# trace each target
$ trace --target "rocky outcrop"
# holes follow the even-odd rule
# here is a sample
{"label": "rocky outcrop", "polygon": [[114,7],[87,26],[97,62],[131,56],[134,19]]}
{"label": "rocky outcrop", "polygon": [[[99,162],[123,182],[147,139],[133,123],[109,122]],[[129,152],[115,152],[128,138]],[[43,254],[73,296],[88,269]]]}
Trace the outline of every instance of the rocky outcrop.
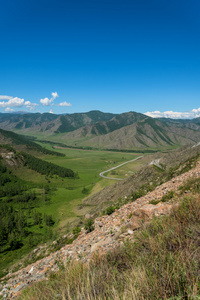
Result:
{"label": "rocky outcrop", "polygon": [[135,231],[139,229],[155,216],[162,216],[170,213],[173,208],[178,205],[177,202],[172,199],[167,203],[163,203],[161,202],[156,205],[149,204],[150,201],[155,199],[159,200],[168,192],[172,190],[177,191],[180,186],[188,179],[200,176],[200,163],[198,162],[197,166],[193,169],[159,186],[153,191],[131,203],[129,203],[123,206],[110,215],[100,217],[95,220],[95,229],[88,234],[83,228],[79,236],[71,245],[67,245],[56,252],[12,274],[9,274],[1,280],[0,288],[1,290],[0,295],[6,299],[13,299],[27,286],[36,281],[47,279],[49,274],[58,270],[61,264],[66,264],[70,259],[81,260],[86,263],[93,258],[94,253],[102,254],[116,247],[122,243],[124,239],[133,239]]}

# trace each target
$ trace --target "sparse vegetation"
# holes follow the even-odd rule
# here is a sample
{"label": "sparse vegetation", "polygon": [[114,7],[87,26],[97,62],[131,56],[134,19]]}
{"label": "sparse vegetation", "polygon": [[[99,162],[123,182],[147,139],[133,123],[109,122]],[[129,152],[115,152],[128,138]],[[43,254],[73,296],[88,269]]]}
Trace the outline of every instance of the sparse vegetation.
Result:
{"label": "sparse vegetation", "polygon": [[105,210],[104,209],[102,213],[103,215],[107,214],[105,215],[110,215],[122,206],[127,203],[132,201],[132,197],[131,196],[129,197],[125,197],[122,201],[122,198],[120,197],[115,204],[116,205],[112,205],[108,207]]}
{"label": "sparse vegetation", "polygon": [[186,192],[195,193],[200,193],[200,178],[194,178],[187,180],[187,181],[184,185],[179,188],[179,189],[182,195],[183,194]]}
{"label": "sparse vegetation", "polygon": [[47,281],[37,283],[31,288],[24,290],[19,300],[39,299],[43,300],[57,297],[61,295],[62,299],[99,299],[183,299],[198,299],[200,295],[199,275],[200,251],[199,247],[200,243],[200,199],[194,198],[184,198],[179,208],[170,215],[160,219],[156,218],[142,231],[136,234],[134,243],[130,242],[125,242],[124,247],[119,248],[101,257],[98,256],[87,266],[80,262],[73,262],[68,264],[67,268],[56,273]]}
{"label": "sparse vegetation", "polygon": [[188,159],[183,163],[181,163],[177,165],[175,167],[171,167],[168,171],[167,169],[167,180],[169,180],[176,176],[177,176],[186,172],[195,167],[198,159],[199,158],[199,154],[196,154],[196,155]]}

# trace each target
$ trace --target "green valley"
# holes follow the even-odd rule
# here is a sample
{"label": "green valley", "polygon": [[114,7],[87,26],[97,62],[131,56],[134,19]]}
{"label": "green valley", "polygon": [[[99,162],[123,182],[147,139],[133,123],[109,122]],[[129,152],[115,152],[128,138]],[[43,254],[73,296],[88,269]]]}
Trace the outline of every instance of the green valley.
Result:
{"label": "green valley", "polygon": [[[1,178],[1,196],[0,201],[2,217],[1,218],[1,245],[0,260],[1,276],[9,271],[10,267],[14,264],[14,269],[18,268],[18,261],[25,256],[38,245],[58,238],[67,233],[74,227],[83,222],[85,214],[90,213],[91,209],[97,204],[83,205],[83,200],[89,196],[101,190],[105,187],[114,184],[114,181],[100,178],[99,173],[114,166],[137,157],[137,153],[125,153],[106,151],[102,151],[70,149],[58,149],[54,152],[50,143],[45,144],[46,148],[38,147],[31,143],[27,145],[25,137],[22,143],[15,143],[17,135],[14,135],[14,141],[10,138],[13,136],[6,132],[6,136],[10,145],[6,144],[2,145],[0,150],[2,159],[1,160],[2,171]],[[59,173],[59,170],[71,170],[70,176],[65,173]],[[132,172],[136,170],[133,165]],[[16,150],[23,150],[24,152]]]}
{"label": "green valley", "polygon": [[[36,114],[16,115],[9,114],[0,116],[0,135],[0,152],[2,169],[0,194],[1,216],[1,230],[0,234],[1,242],[0,261],[1,276],[24,266],[46,255],[51,251],[55,251],[67,243],[71,243],[77,236],[80,229],[87,221],[85,215],[92,219],[106,212],[109,207],[114,209],[152,189],[169,175],[164,171],[177,164],[183,156],[184,160],[190,159],[191,151],[195,154],[195,150],[174,150],[182,145],[198,143],[200,137],[198,120],[188,122],[153,119],[144,115],[133,112],[116,115],[93,111],[88,113],[67,115]],[[37,258],[31,251],[45,244],[45,250]],[[154,165],[150,168],[146,168],[151,162],[161,158],[161,168]],[[100,173],[112,169],[104,174],[113,179],[101,178]],[[13,131],[5,130],[6,127]],[[114,168],[120,164],[120,168]]]}

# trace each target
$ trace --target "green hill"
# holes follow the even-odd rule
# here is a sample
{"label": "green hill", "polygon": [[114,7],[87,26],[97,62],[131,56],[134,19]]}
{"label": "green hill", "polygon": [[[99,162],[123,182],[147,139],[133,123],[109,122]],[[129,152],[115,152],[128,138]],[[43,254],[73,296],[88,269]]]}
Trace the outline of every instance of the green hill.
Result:
{"label": "green hill", "polygon": [[61,153],[54,151],[49,150],[44,148],[38,144],[32,141],[32,139],[31,139],[15,133],[14,132],[1,129],[0,130],[0,144],[3,145],[10,145],[15,146],[16,149],[20,149],[32,151],[36,151],[44,154],[55,155],[59,156],[63,156]]}

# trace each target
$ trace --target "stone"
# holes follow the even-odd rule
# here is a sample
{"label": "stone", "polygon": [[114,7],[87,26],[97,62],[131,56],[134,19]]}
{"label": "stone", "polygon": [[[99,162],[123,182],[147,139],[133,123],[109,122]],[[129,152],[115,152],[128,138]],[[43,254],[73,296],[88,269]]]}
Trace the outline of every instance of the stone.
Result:
{"label": "stone", "polygon": [[89,219],[93,218],[92,217],[90,214],[86,214],[85,217],[86,220]]}
{"label": "stone", "polygon": [[20,284],[16,285],[14,289],[13,290],[14,293],[20,292],[19,291],[27,286],[27,284],[22,282]]}
{"label": "stone", "polygon": [[112,242],[112,238],[110,237],[109,237],[104,240],[100,240],[100,241],[96,243],[91,246],[91,253],[92,253],[98,249],[100,247],[106,244],[108,244]]}

